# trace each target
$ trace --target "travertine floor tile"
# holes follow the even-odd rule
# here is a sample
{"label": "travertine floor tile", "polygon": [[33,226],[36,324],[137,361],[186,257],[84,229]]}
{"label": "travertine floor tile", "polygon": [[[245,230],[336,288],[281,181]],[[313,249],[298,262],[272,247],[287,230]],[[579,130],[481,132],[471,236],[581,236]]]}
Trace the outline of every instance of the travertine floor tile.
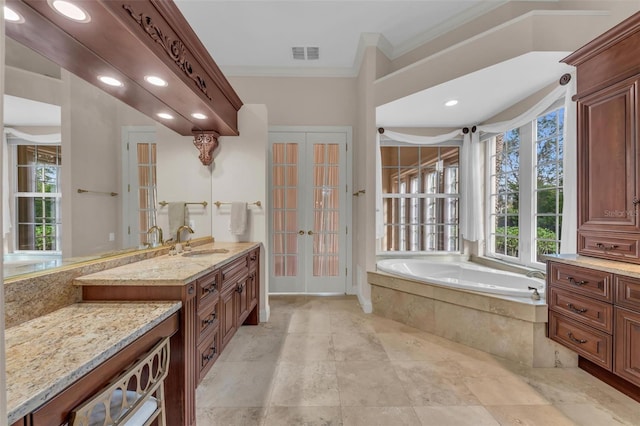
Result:
{"label": "travertine floor tile", "polygon": [[331,314],[326,312],[309,310],[298,310],[292,315],[288,330],[289,333],[331,333]]}
{"label": "travertine floor tile", "polygon": [[423,426],[499,426],[499,424],[483,406],[434,406],[432,407],[415,407],[415,411],[419,418]]}
{"label": "travertine floor tile", "polygon": [[366,362],[336,362],[341,404],[343,406],[359,406],[378,407],[401,406],[411,406],[410,401],[403,387],[392,366],[389,362],[370,361]]}
{"label": "travertine floor tile", "polygon": [[640,405],[638,408],[637,416],[633,419],[624,419],[615,414],[609,412],[589,404],[560,404],[555,406],[567,417],[580,426],[600,426],[604,425],[619,426],[637,426],[640,422]]}
{"label": "travertine floor tile", "polygon": [[338,405],[334,407],[270,407],[264,422],[264,426],[339,426],[343,425],[341,409]]}
{"label": "travertine floor tile", "polygon": [[634,401],[583,371],[575,368],[531,368],[508,361],[388,319],[362,313],[355,297],[335,297],[286,296],[270,298],[271,320],[258,326],[241,327],[197,390],[197,421],[199,426],[365,425],[370,426],[423,425],[446,426],[523,425],[640,426],[640,404]]}
{"label": "travertine floor tile", "polygon": [[276,378],[270,405],[275,406],[340,406],[340,401],[335,362],[310,362],[305,364],[281,363]]}
{"label": "travertine floor tile", "polygon": [[468,389],[462,378],[450,375],[449,362],[441,362],[434,364],[428,362],[414,361],[400,361],[392,363],[411,401],[411,406],[429,406],[433,405],[452,406],[480,405],[478,398]]}
{"label": "travertine floor tile", "polygon": [[286,334],[261,334],[237,333],[225,349],[220,356],[219,361],[232,361],[236,362],[245,361],[268,361],[273,362],[277,361],[281,354],[285,341]]}
{"label": "travertine floor tile", "polygon": [[335,361],[388,361],[389,359],[383,347],[377,337],[373,334],[347,333],[334,333],[332,336],[333,345],[335,352]]}
{"label": "travertine floor tile", "polygon": [[486,406],[486,408],[499,423],[504,426],[576,426],[576,424],[568,418],[559,410],[555,407],[550,405],[510,405],[508,406]]}
{"label": "travertine floor tile", "polygon": [[244,407],[240,408],[222,407],[215,407],[213,408],[205,408],[197,410],[197,421],[198,425],[211,426],[260,426],[264,420],[267,408],[261,407]]}
{"label": "travertine floor tile", "polygon": [[413,408],[409,407],[342,407],[342,413],[344,426],[388,426],[392,425],[397,426],[420,426],[421,424]]}
{"label": "travertine floor tile", "polygon": [[549,404],[549,402],[522,380],[512,376],[497,376],[499,377],[466,378],[465,382],[467,386],[479,400],[482,405],[538,405]]}
{"label": "travertine floor tile", "polygon": [[196,393],[196,404],[197,408],[221,407],[267,407],[278,366],[275,362],[216,362],[213,367],[198,387]]}
{"label": "travertine floor tile", "polygon": [[327,333],[323,334],[311,333],[291,333],[286,336],[280,359],[282,362],[301,363],[316,361],[335,361],[332,335]]}

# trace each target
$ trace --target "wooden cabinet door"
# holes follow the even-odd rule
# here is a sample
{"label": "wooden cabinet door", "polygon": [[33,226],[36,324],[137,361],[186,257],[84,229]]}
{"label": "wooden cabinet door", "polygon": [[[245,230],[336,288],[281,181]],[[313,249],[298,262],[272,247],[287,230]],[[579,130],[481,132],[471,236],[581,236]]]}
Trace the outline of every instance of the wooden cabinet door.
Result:
{"label": "wooden cabinet door", "polygon": [[231,286],[221,293],[220,304],[220,339],[223,349],[233,336],[236,330],[237,325],[236,322],[237,317],[236,310],[236,302],[235,298],[236,290],[235,286]]}
{"label": "wooden cabinet door", "polygon": [[249,313],[249,288],[251,277],[246,276],[236,283],[236,290],[237,310],[238,318],[237,322],[238,326],[242,325]]}
{"label": "wooden cabinet door", "polygon": [[614,372],[618,375],[640,387],[640,313],[616,307],[615,340],[615,357]]}
{"label": "wooden cabinet door", "polygon": [[636,102],[638,79],[623,81],[581,99],[578,104],[578,178],[579,231],[639,232],[640,228],[634,200],[640,197],[636,180],[637,154],[637,115]]}

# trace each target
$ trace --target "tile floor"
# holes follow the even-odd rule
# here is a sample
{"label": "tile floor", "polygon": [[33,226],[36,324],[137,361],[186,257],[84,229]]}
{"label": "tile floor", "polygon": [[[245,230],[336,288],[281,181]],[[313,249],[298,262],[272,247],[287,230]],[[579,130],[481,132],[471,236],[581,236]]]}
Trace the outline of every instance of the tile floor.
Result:
{"label": "tile floor", "polygon": [[618,392],[579,369],[534,369],[518,365],[396,322],[362,312],[355,297],[322,297],[281,296],[270,298],[271,321],[257,326],[242,326],[197,390],[197,421],[199,426],[230,425],[349,425],[384,426],[407,425],[545,425],[640,425],[640,404]]}

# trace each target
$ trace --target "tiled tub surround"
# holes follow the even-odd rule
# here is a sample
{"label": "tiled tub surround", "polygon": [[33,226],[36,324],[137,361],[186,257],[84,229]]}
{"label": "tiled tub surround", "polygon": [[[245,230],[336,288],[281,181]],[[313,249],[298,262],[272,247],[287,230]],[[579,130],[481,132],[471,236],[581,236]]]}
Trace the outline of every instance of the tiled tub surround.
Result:
{"label": "tiled tub surround", "polygon": [[[73,280],[78,277],[167,254],[169,247],[160,247],[162,248],[144,250],[57,268],[51,271],[45,271],[6,279],[4,284],[5,298],[5,322],[7,328],[16,326],[24,322],[47,314],[81,300],[81,290],[73,284]],[[191,241],[194,249],[199,249],[202,244],[211,244],[212,238],[206,237]],[[221,243],[215,243],[217,248]]]}
{"label": "tiled tub surround", "polygon": [[572,352],[546,338],[547,306],[544,300],[538,301],[485,294],[440,286],[399,277],[380,272],[368,272],[368,281],[372,288],[373,313],[495,355],[533,367],[573,367],[577,365],[577,356]]}
{"label": "tiled tub surround", "polygon": [[82,303],[74,304],[11,328],[5,329],[6,349],[6,370],[8,422],[10,424],[52,399],[67,387],[133,342],[180,309],[181,304],[172,302],[155,302],[151,303]]}

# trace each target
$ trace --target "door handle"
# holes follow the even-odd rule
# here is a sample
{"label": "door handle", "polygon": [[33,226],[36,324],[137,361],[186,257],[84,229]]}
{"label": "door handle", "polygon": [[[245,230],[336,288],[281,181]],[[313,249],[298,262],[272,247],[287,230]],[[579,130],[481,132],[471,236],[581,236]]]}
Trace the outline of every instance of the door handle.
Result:
{"label": "door handle", "polygon": [[298,233],[300,235],[304,235],[305,233],[305,231],[303,230],[299,230]]}
{"label": "door handle", "polygon": [[313,235],[315,233],[311,230],[310,230],[306,233],[309,235]]}

